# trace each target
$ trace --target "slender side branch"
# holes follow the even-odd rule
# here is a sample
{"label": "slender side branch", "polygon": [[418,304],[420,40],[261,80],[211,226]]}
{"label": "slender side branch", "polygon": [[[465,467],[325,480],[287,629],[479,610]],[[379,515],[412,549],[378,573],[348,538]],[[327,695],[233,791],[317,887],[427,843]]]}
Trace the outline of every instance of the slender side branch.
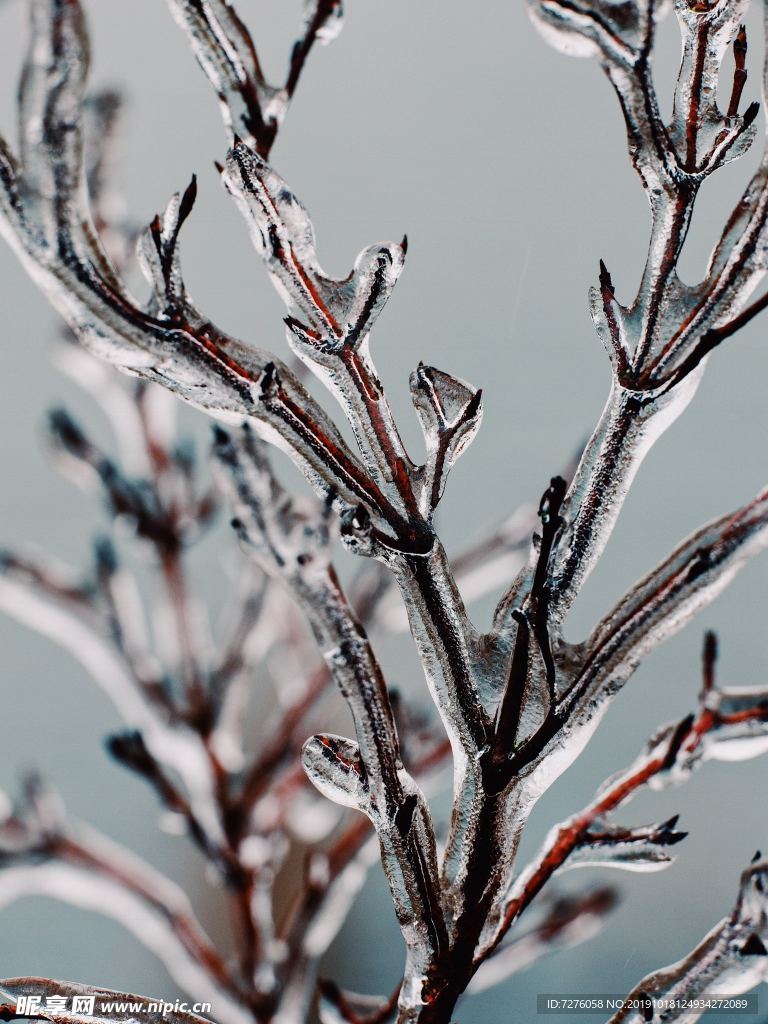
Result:
{"label": "slender side branch", "polygon": [[187,897],[179,887],[112,842],[79,824],[76,828],[64,822],[54,798],[35,784],[28,786],[27,804],[0,823],[0,904],[6,904],[27,894],[44,894],[108,914],[125,926],[163,962],[176,981],[196,997],[217,1000],[217,1013],[231,1024],[243,1024],[250,1019],[249,1008],[239,985],[194,916]]}
{"label": "slender side branch", "polygon": [[[702,688],[697,711],[659,728],[633,764],[604,783],[591,803],[551,831],[538,855],[510,885],[500,922],[495,932],[478,955],[477,962],[482,963],[493,953],[508,931],[555,874],[567,867],[604,860],[605,854],[618,843],[620,860],[612,859],[613,864],[648,866],[649,861],[625,856],[633,850],[626,842],[633,834],[639,839],[641,852],[647,838],[635,830],[621,829],[617,832],[605,825],[607,817],[624,805],[646,786],[655,789],[685,783],[694,770],[709,760],[745,760],[768,752],[768,691],[762,688],[720,689],[715,686],[714,671],[717,644],[713,633],[705,635],[702,671]],[[661,827],[662,847],[684,836],[672,832],[676,818]],[[663,855],[649,863],[662,865],[670,860]],[[594,842],[596,832],[602,837],[596,846]]]}
{"label": "slender side branch", "polygon": [[198,62],[218,95],[223,119],[231,139],[238,134],[262,157],[267,157],[285,117],[309,53],[317,41],[326,44],[339,34],[342,23],[342,0],[312,0],[308,3],[302,32],[293,49],[286,81],[281,87],[273,87],[265,79],[253,40],[228,0],[167,0],[172,15],[185,32]]}
{"label": "slender side branch", "polygon": [[[305,744],[302,759],[307,773],[318,789],[336,802],[359,809],[371,819],[379,837],[383,862],[408,952],[409,971],[421,976],[441,955],[446,939],[438,882],[434,833],[425,799],[401,762],[394,718],[381,671],[362,627],[358,624],[325,553],[328,506],[319,514],[303,508],[281,490],[255,437],[245,429],[238,445],[221,432],[217,440],[217,454],[235,508],[239,533],[263,569],[286,585],[306,612],[329,669],[346,700],[354,722],[357,741],[330,735],[315,736]],[[420,998],[419,993],[403,993],[406,999]]]}

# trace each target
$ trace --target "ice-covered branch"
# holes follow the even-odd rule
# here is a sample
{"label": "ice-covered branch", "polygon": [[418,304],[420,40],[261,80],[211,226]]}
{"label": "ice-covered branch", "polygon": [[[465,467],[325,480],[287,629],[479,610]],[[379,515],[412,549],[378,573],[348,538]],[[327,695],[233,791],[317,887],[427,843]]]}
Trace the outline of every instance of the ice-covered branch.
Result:
{"label": "ice-covered branch", "polygon": [[[705,356],[764,307],[764,302],[745,308],[753,290],[765,274],[768,202],[764,166],[758,171],[733,214],[702,282],[691,288],[680,281],[676,270],[702,181],[726,161],[745,153],[756,135],[757,103],[738,113],[746,78],[746,34],[741,22],[747,2],[692,5],[680,0],[675,4],[683,40],[683,55],[675,94],[672,124],[663,124],[650,72],[655,20],[665,5],[643,0],[619,6],[595,0],[578,5],[551,0],[532,0],[529,8],[549,39],[566,51],[598,57],[616,90],[627,122],[630,152],[648,195],[652,214],[652,229],[647,262],[637,295],[629,307],[619,303],[609,272],[601,265],[599,287],[591,290],[592,318],[611,357],[614,377],[610,397],[563,504],[563,527],[551,565],[552,615],[561,622],[605,546],[636,473],[649,448],[684,409],[696,390]],[[717,89],[724,55],[732,44],[736,66],[728,108],[724,114],[717,106]]]}
{"label": "ice-covered branch", "polygon": [[495,950],[491,958],[484,961],[481,968],[468,987],[470,993],[481,992],[506,980],[512,975],[528,968],[546,956],[588,940],[598,932],[617,903],[616,892],[609,888],[601,887],[596,889],[590,889],[576,896],[565,896],[554,900],[539,923],[525,934],[516,937]]}
{"label": "ice-covered branch", "polygon": [[439,955],[445,942],[445,927],[439,893],[434,833],[424,796],[402,765],[394,719],[382,673],[365,634],[346,601],[327,555],[327,509],[304,509],[280,487],[256,438],[246,429],[236,444],[228,435],[218,435],[217,453],[235,510],[239,532],[261,566],[288,587],[305,610],[326,663],[347,702],[355,725],[356,741],[329,735],[317,735],[305,743],[302,758],[307,773],[319,790],[334,801],[361,811],[372,820],[381,844],[383,862],[408,951],[410,972],[423,974]]}
{"label": "ice-covered branch", "polygon": [[626,1005],[611,1018],[609,1024],[641,1024],[653,1020],[695,1022],[707,1011],[706,998],[721,995],[741,995],[768,978],[768,864],[758,853],[752,865],[742,874],[737,902],[731,914],[714,927],[702,941],[682,960],[643,979],[627,998]]}
{"label": "ice-covered branch", "polygon": [[656,22],[663,5],[655,0],[634,0],[620,8],[603,0],[591,0],[577,4],[555,0],[529,0],[529,12],[547,40],[563,53],[598,58],[617,94],[626,123],[630,156],[647,189],[658,188],[661,192],[674,186],[674,151],[661,115],[650,72],[650,59],[653,48]]}
{"label": "ice-covered branch", "polygon": [[[143,311],[122,286],[91,227],[83,179],[80,109],[87,66],[87,42],[79,4],[62,0],[31,0],[33,19],[32,45],[24,76],[24,108],[30,115],[42,102],[45,116],[36,115],[24,131],[20,162],[15,161],[5,143],[0,144],[0,229],[82,343],[88,348],[127,371],[163,385],[195,405],[223,419],[248,419],[277,443],[289,451],[317,488],[336,494],[349,506],[365,499],[375,508],[388,509],[333,425],[285,365],[269,354],[228,337],[194,309],[179,283],[174,281],[176,306]],[[178,231],[192,204],[193,193],[187,191],[185,201],[174,199],[163,222],[150,227],[151,241],[162,248],[161,270],[173,265]],[[146,238],[142,248],[150,278],[159,285]],[[44,103],[49,91],[56,102]]]}
{"label": "ice-covered branch", "polygon": [[404,262],[405,244],[381,243],[361,252],[349,277],[338,281],[328,278],[318,265],[312,225],[301,203],[280,177],[258,155],[236,139],[223,179],[251,227],[251,236],[289,310],[295,310],[309,322],[305,324],[292,316],[287,319],[289,338],[298,356],[309,365],[338,397],[353,428],[368,471],[393,504],[412,517],[415,510],[412,479],[414,467],[404,449],[391,412],[368,351],[368,333],[396,283]]}
{"label": "ice-covered branch", "polygon": [[197,998],[216,1000],[218,1013],[231,1024],[242,1024],[249,1019],[247,1003],[238,982],[199,925],[183,890],[111,841],[80,824],[75,826],[65,821],[54,797],[35,783],[27,786],[27,802],[0,822],[0,904],[5,905],[27,894],[46,895],[112,916],[129,930],[161,960],[178,983]]}
{"label": "ice-covered branch", "polygon": [[692,616],[716,597],[750,558],[768,544],[768,492],[762,492],[754,500],[732,514],[722,517],[703,527],[671,554],[666,561],[636,584],[596,628],[586,645],[583,664],[559,707],[559,715],[578,727],[593,722],[642,658],[685,624]]}
{"label": "ice-covered branch", "polygon": [[115,642],[109,616],[90,594],[67,581],[58,573],[27,559],[6,555],[0,575],[0,602],[8,613],[71,652],[84,666],[114,703],[127,725],[140,729],[143,742],[152,759],[182,781],[197,825],[211,850],[219,850],[223,843],[220,816],[216,805],[209,758],[199,735],[176,717],[161,681],[135,674],[136,664]]}
{"label": "ice-covered branch", "polygon": [[167,0],[174,18],[185,32],[198,62],[218,95],[224,122],[231,137],[240,136],[261,156],[267,157],[286,114],[305,63],[316,41],[326,44],[336,37],[342,26],[342,0],[308,0],[301,34],[293,47],[286,81],[280,88],[269,84],[264,76],[253,39],[229,0]]}
{"label": "ice-covered branch", "polygon": [[[721,689],[715,685],[716,639],[710,632],[704,642],[702,688],[697,710],[679,721],[669,723],[659,728],[633,763],[604,783],[591,803],[581,811],[553,829],[535,860],[518,874],[507,892],[499,925],[478,956],[478,962],[483,962],[555,873],[579,863],[578,851],[585,852],[584,863],[594,857],[595,850],[591,840],[598,822],[605,823],[607,817],[626,803],[645,786],[656,789],[685,782],[693,770],[708,760],[746,760],[768,752],[768,690],[763,688]],[[635,834],[635,829],[605,830],[602,824],[599,829],[608,845],[617,838],[621,846],[622,834]],[[673,832],[675,821],[666,822],[660,833],[668,840],[681,834]]]}
{"label": "ice-covered branch", "polygon": [[[338,397],[354,431],[367,470],[398,514],[392,518],[365,500],[342,517],[341,537],[348,548],[362,555],[377,558],[389,567],[401,591],[430,688],[454,750],[455,823],[476,816],[478,753],[486,744],[488,717],[483,704],[486,668],[476,633],[468,617],[444,551],[431,525],[432,513],[441,496],[450,467],[475,434],[480,418],[479,393],[450,375],[421,365],[414,374],[411,391],[427,442],[427,463],[416,468],[405,451],[368,351],[368,334],[400,273],[405,247],[387,243],[364,250],[347,280],[331,280],[318,264],[311,221],[295,195],[265,162],[236,139],[223,177],[250,225],[252,237],[290,311],[304,318],[289,317],[289,339],[298,353]],[[456,830],[449,836],[445,873],[451,880],[459,872]]]}

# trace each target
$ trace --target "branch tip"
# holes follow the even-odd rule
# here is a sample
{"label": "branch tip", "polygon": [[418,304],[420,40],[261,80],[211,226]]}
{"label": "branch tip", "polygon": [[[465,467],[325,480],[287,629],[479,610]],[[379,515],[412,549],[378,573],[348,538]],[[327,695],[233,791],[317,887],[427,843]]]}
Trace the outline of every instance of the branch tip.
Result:
{"label": "branch tip", "polygon": [[602,259],[599,260],[599,280],[601,289],[605,295],[606,292],[609,296],[614,298],[615,292],[610,273]]}

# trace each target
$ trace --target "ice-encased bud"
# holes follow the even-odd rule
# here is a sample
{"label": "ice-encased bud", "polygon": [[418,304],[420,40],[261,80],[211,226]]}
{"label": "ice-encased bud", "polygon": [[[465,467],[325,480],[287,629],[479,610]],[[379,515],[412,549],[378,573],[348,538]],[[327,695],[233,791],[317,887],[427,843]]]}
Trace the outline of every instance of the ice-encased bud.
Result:
{"label": "ice-encased bud", "polygon": [[364,769],[361,762],[358,744],[352,740],[341,736],[326,734],[314,736],[307,740],[302,749],[302,764],[309,779],[322,794],[337,803],[359,809],[367,803],[367,795]]}

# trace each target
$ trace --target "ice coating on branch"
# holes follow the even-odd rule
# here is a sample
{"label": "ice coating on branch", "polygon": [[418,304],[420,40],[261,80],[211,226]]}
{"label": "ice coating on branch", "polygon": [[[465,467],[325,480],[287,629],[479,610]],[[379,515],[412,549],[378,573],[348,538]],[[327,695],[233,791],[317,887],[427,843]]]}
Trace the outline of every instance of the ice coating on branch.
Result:
{"label": "ice coating on branch", "polygon": [[[245,1024],[248,1018],[245,1008],[226,990],[227,976],[223,963],[195,917],[186,894],[180,887],[104,836],[67,820],[60,800],[36,779],[30,779],[22,799],[0,823],[0,907],[28,895],[43,895],[108,914],[128,929],[164,963],[173,978],[188,991],[199,991],[201,998],[220,1000],[219,1016],[229,1024]],[[95,992],[100,990],[37,979],[17,979],[0,983],[0,989],[13,995],[53,992],[58,995]],[[81,1019],[64,1011],[61,1021]],[[201,959],[207,962],[211,971],[202,969]]]}
{"label": "ice coating on branch", "polygon": [[768,976],[768,864],[758,856],[756,860],[742,875],[738,898],[731,915],[717,924],[690,954],[676,963],[647,976],[629,995],[625,1007],[612,1017],[609,1024],[638,1024],[655,1018],[653,1001],[658,1000],[660,1010],[668,999],[669,1009],[664,1009],[663,1020],[692,1022],[705,1013],[704,996],[737,995],[747,992]]}
{"label": "ice coating on branch", "polygon": [[284,88],[271,85],[265,80],[252,40],[228,0],[167,0],[173,17],[186,34],[200,66],[216,91],[224,121],[229,131],[252,138],[256,144],[268,148],[271,144],[288,107],[288,97]]}
{"label": "ice coating on branch", "polygon": [[229,0],[167,0],[174,18],[186,34],[199,64],[218,96],[223,119],[230,136],[239,136],[247,140],[263,155],[268,155],[286,114],[308,56],[315,42],[327,44],[337,37],[343,25],[342,0],[306,0],[300,35],[293,47],[285,82],[277,86],[270,84],[264,76],[253,40]]}
{"label": "ice coating on branch", "polygon": [[192,211],[197,195],[197,184],[194,175],[183,195],[176,193],[168,203],[162,216],[157,216],[141,235],[137,244],[137,254],[143,272],[153,291],[150,306],[152,312],[170,320],[192,310],[192,305],[188,302],[182,275],[178,248],[179,234],[184,222]]}
{"label": "ice coating on branch", "polygon": [[397,243],[383,243],[369,247],[360,253],[349,276],[340,280],[331,279],[322,271],[317,258],[313,228],[305,208],[283,179],[256,153],[237,139],[229,154],[223,178],[225,185],[238,203],[251,227],[251,236],[289,310],[297,310],[308,322],[308,326],[288,322],[299,341],[322,352],[326,349],[333,351],[345,345],[355,348],[362,343],[394,287],[404,264],[405,246]]}
{"label": "ice coating on branch", "polygon": [[[747,37],[744,22],[749,6],[749,0],[713,3],[703,10],[687,3],[677,3],[675,9],[684,43],[683,55],[671,124],[669,128],[670,140],[685,163],[687,169],[717,167],[744,154],[754,139],[758,129],[754,122],[759,110],[759,103],[749,103],[743,115],[739,116],[738,110],[747,78],[745,64]],[[720,110],[717,100],[719,72],[729,46],[733,48],[736,69],[728,109]],[[697,124],[695,134],[691,129],[691,120],[688,114],[693,101],[696,105]]]}
{"label": "ice coating on branch", "polygon": [[357,809],[363,809],[367,799],[364,774],[358,744],[344,737],[329,735],[317,735],[307,740],[302,750],[302,764],[310,780],[317,789],[334,802]]}
{"label": "ice coating on branch", "polygon": [[650,17],[660,20],[671,5],[670,0],[593,0],[577,5],[556,0],[528,0],[529,15],[546,41],[561,52],[573,56],[598,56],[609,39],[620,53],[622,45],[628,54],[641,48]]}
{"label": "ice coating on branch", "polygon": [[411,396],[420,421],[426,442],[427,454],[420,504],[424,514],[430,517],[441,498],[448,474],[458,458],[474,439],[482,421],[481,392],[458,378],[420,363],[410,378]]}
{"label": "ice coating on branch", "polygon": [[524,934],[512,937],[484,961],[468,988],[469,994],[478,993],[505,981],[512,975],[527,969],[543,958],[586,941],[599,932],[617,903],[617,894],[612,888],[592,888],[575,896],[563,895],[554,899],[544,911],[543,918]]}
{"label": "ice coating on branch", "polygon": [[697,717],[692,719],[687,731],[680,737],[680,724],[670,724],[664,727],[649,741],[646,756],[662,753],[676,737],[677,747],[674,759],[667,759],[664,770],[650,780],[651,787],[658,789],[685,782],[699,765],[710,760],[732,762],[749,760],[768,753],[768,692],[763,687],[712,689],[703,694]]}
{"label": "ice coating on branch", "polygon": [[577,850],[568,858],[567,867],[594,866],[612,867],[641,872],[660,870],[671,864],[675,858],[668,852],[668,847],[675,845],[686,837],[687,833],[675,831],[677,815],[661,824],[629,828],[595,818]]}
{"label": "ice coating on branch", "polygon": [[577,30],[570,28],[567,23],[558,13],[557,8],[542,2],[528,2],[528,9],[529,17],[545,41],[560,52],[568,56],[587,58],[596,57],[599,53],[599,46],[588,37],[582,34]]}
{"label": "ice coating on branch", "polygon": [[[419,530],[412,479],[415,469],[403,445],[388,402],[369,353],[369,331],[389,297],[403,267],[406,243],[380,243],[361,252],[349,277],[339,280],[328,278],[318,263],[312,226],[304,207],[279,175],[242,141],[236,139],[222,177],[248,222],[252,238],[289,310],[295,310],[303,319],[290,315],[286,320],[289,342],[300,359],[306,363],[339,400],[352,428],[367,471],[397,512],[410,518],[405,529]],[[401,524],[395,532],[404,532]]]}

